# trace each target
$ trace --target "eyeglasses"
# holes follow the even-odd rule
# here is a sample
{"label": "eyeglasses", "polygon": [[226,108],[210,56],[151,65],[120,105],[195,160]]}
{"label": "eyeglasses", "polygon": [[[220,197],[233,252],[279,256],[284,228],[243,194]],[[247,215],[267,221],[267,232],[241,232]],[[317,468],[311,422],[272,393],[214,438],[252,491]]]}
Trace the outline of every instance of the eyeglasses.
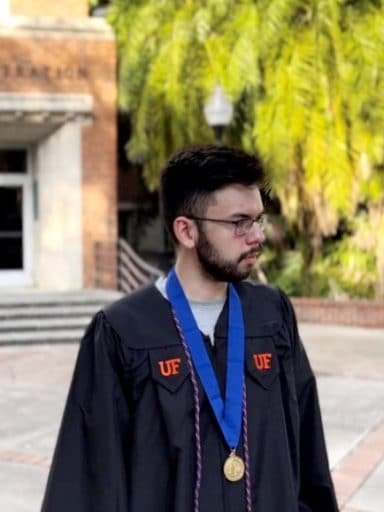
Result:
{"label": "eyeglasses", "polygon": [[260,230],[264,231],[266,222],[266,217],[263,215],[254,219],[250,218],[246,218],[238,220],[228,220],[220,219],[206,218],[194,216],[189,216],[187,217],[193,220],[207,221],[221,223],[231,224],[235,226],[235,236],[243,236],[248,234],[252,228],[255,223]]}

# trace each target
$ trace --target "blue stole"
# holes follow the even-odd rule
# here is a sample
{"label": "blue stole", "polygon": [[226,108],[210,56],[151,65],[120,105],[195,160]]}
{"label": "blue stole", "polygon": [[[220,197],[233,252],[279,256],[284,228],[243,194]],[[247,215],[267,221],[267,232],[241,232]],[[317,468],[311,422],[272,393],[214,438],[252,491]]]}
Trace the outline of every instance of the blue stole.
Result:
{"label": "blue stole", "polygon": [[229,305],[227,362],[225,401],[223,401],[217,380],[200,331],[198,327],[183,289],[173,268],[168,275],[166,283],[166,292],[180,326],[191,355],[192,360],[220,428],[229,448],[234,451],[238,445],[240,436],[242,416],[242,403],[244,380],[244,324],[241,303],[235,287],[229,283]]}

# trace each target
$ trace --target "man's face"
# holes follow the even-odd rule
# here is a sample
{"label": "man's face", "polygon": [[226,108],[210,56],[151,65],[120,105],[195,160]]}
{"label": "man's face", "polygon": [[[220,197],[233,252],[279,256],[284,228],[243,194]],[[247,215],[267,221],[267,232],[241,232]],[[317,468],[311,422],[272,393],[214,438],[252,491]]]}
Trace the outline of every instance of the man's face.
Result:
{"label": "man's face", "polygon": [[[201,266],[206,275],[218,281],[236,282],[248,277],[261,251],[262,244],[265,240],[264,232],[256,222],[247,234],[241,235],[235,235],[235,225],[231,224],[202,221],[198,225],[198,240],[195,248]],[[216,219],[235,221],[246,218],[251,219],[259,218],[263,212],[263,205],[258,187],[249,187],[241,185],[230,185],[215,192],[212,199],[202,217]]]}

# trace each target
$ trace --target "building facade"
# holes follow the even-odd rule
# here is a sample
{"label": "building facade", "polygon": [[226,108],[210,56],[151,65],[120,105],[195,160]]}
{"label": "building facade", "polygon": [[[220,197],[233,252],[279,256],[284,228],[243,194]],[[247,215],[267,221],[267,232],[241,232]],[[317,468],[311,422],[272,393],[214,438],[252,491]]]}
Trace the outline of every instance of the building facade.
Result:
{"label": "building facade", "polygon": [[33,287],[52,290],[71,290],[83,288],[116,288],[117,189],[116,136],[116,54],[113,33],[104,20],[88,17],[88,0],[1,0],[0,5],[0,287]]}

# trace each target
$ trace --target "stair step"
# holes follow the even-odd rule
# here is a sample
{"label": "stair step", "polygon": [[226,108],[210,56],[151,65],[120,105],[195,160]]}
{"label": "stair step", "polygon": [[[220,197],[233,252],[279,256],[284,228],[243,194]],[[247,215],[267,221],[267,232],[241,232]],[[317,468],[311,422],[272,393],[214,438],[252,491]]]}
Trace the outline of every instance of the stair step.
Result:
{"label": "stair step", "polygon": [[5,293],[0,291],[0,308],[14,305],[32,307],[40,305],[63,304],[67,305],[92,304],[107,304],[119,299],[124,295],[121,292],[113,291],[90,293],[92,292],[66,293],[40,293],[36,292],[32,294],[13,294]]}
{"label": "stair step", "polygon": [[26,306],[0,307],[0,319],[9,318],[27,318],[34,317],[38,318],[43,317],[67,317],[87,315],[92,316],[102,309],[105,304],[99,303],[90,305],[84,304],[74,306],[53,304],[50,306],[45,305],[40,307],[34,306]]}
{"label": "stair step", "polygon": [[0,332],[0,345],[22,344],[51,343],[61,343],[76,342],[80,341],[84,334],[84,329],[63,329],[59,330],[52,330],[28,332]]}
{"label": "stair step", "polygon": [[14,291],[2,289],[0,293],[0,345],[33,344],[68,343],[79,342],[83,336],[93,316],[107,305],[121,298],[123,294],[117,291],[84,289],[66,292],[57,292],[28,289]]}
{"label": "stair step", "polygon": [[[8,330],[8,331],[37,330],[39,329],[44,330],[53,330],[57,328],[63,328],[63,318],[27,318],[23,319],[17,318],[19,319],[13,319],[1,320],[0,325],[0,332]],[[81,316],[69,319],[65,327],[73,329],[80,328],[85,328],[91,320],[91,316]]]}

